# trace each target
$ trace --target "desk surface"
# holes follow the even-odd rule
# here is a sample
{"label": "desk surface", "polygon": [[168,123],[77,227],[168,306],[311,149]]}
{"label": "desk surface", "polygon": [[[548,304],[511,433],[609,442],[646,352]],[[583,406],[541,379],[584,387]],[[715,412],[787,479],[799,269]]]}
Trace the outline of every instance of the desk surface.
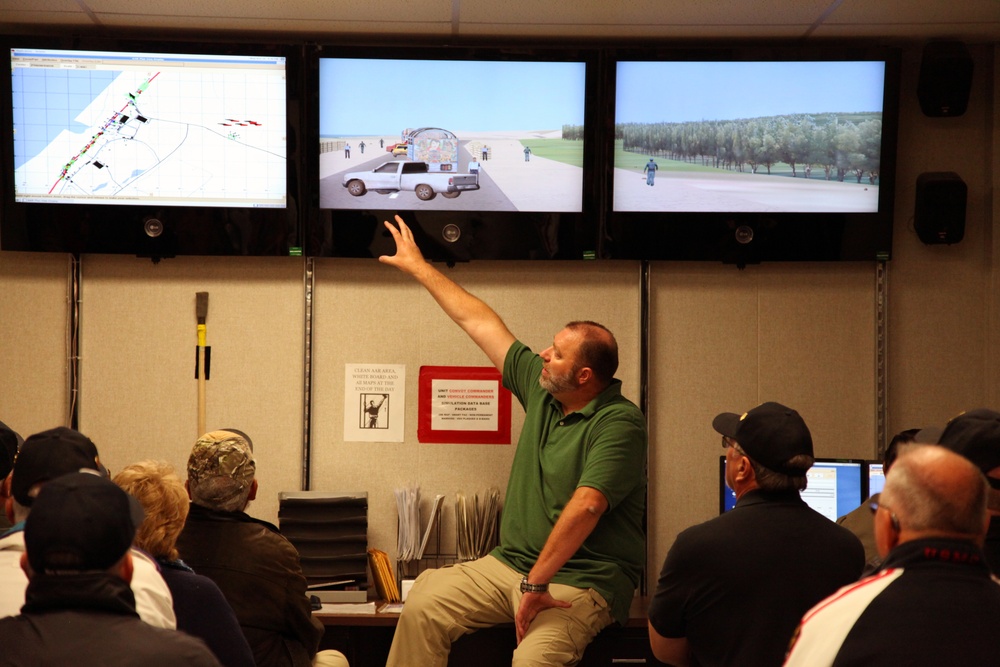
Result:
{"label": "desk surface", "polygon": [[[324,612],[314,612],[314,616],[326,626],[396,626],[400,613],[386,612],[378,612],[374,614],[344,614]],[[648,596],[637,596],[631,602],[629,618],[624,627],[638,627],[645,628],[647,624],[647,611],[649,600]],[[380,606],[382,602],[376,601],[376,607]]]}

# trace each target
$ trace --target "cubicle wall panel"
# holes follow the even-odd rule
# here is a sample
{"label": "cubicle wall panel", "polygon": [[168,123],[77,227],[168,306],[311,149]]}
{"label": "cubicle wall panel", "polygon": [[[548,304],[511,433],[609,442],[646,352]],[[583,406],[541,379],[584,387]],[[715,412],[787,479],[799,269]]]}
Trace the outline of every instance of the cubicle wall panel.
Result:
{"label": "cubicle wall panel", "polygon": [[873,458],[876,452],[876,331],[875,264],[859,263],[769,265],[761,269],[759,322],[760,336],[759,365],[759,400],[775,400],[798,410],[810,428],[816,457]]}
{"label": "cubicle wall panel", "polygon": [[69,424],[70,399],[68,389],[70,366],[67,332],[69,323],[71,259],[67,254],[0,252],[0,377],[4,377],[4,388],[0,392],[0,420],[25,437],[33,433],[56,426]]}
{"label": "cubicle wall panel", "polygon": [[650,294],[652,342],[650,351],[651,475],[649,530],[650,573],[654,579],[678,531],[718,514],[720,436],[711,427],[712,419],[721,412],[742,412],[766,400],[777,400],[801,411],[811,429],[819,456],[868,456],[874,445],[874,266],[866,264],[810,265],[776,264],[738,269],[729,265],[694,263],[656,263],[651,266]]}
{"label": "cubicle wall panel", "polygon": [[758,270],[755,266],[739,272],[734,266],[703,263],[655,263],[651,266],[650,289],[650,417],[651,429],[648,546],[651,587],[655,582],[664,558],[677,533],[692,524],[705,520],[718,513],[718,456],[723,453],[720,436],[711,428],[711,421],[719,412],[746,410],[756,400],[758,383]]}
{"label": "cubicle wall panel", "polygon": [[302,489],[303,393],[303,260],[295,258],[175,258],[154,264],[147,259],[102,255],[83,257],[80,428],[94,440],[111,472],[146,457],[167,460],[185,477],[186,460],[198,435],[198,381],[194,378],[197,340],[196,292],[208,292],[207,344],[211,349],[210,377],[205,384],[205,429],[236,428],[248,434],[253,442],[260,490],[248,513],[272,522],[277,520],[279,492]]}
{"label": "cubicle wall panel", "polygon": [[[419,485],[425,513],[436,494],[445,494],[441,551],[455,553],[454,504],[456,492],[482,495],[493,486],[504,493],[514,445],[419,443],[417,437],[419,367],[424,365],[490,367],[489,359],[443,312],[423,288],[393,268],[370,260],[319,260],[316,269],[314,349],[312,488],[318,490],[369,490],[369,543],[395,557],[397,516],[393,490],[411,484]],[[639,401],[639,274],[637,263],[541,262],[499,263],[486,261],[441,268],[445,273],[496,310],[512,332],[538,353],[550,345],[555,332],[574,319],[593,319],[613,329],[620,343],[621,367],[619,373],[629,397]],[[403,442],[344,442],[345,364],[397,364],[405,366],[406,409]],[[516,442],[524,416],[516,400],[512,408],[512,440]]]}
{"label": "cubicle wall panel", "polygon": [[[994,67],[995,47],[972,47],[974,78],[966,113],[956,118],[930,118],[922,114],[915,93],[922,54],[918,48],[904,52],[902,90],[901,109],[893,259],[888,265],[889,432],[943,423],[961,411],[984,406],[1000,409],[1000,335],[996,326],[1000,294],[998,290],[996,260],[997,224],[997,148],[1000,144],[1000,108],[996,104],[997,72]],[[922,172],[956,171],[968,187],[964,240],[954,245],[924,245],[914,231],[915,183]]]}

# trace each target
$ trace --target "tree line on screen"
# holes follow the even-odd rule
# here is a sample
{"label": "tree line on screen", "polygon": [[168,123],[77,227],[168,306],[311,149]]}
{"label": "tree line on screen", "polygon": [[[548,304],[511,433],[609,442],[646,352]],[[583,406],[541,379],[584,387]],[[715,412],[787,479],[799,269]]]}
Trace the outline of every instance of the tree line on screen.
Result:
{"label": "tree line on screen", "polygon": [[[859,184],[865,179],[871,184],[877,184],[879,175],[882,123],[881,112],[810,115],[802,114],[719,121],[698,121],[675,123],[620,123],[615,125],[615,139],[625,151],[702,165],[730,171],[757,173],[763,168],[770,175],[772,166],[779,163],[787,164],[792,177],[812,177],[814,168],[822,169],[825,180],[844,181],[850,173]],[[583,126],[569,125],[563,127],[563,138],[582,138]]]}

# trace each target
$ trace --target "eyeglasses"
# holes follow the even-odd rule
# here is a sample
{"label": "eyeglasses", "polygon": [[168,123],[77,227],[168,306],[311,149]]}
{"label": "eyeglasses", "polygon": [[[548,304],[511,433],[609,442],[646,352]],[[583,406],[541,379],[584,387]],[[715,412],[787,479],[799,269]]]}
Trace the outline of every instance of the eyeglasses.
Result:
{"label": "eyeglasses", "polygon": [[723,449],[727,449],[731,446],[735,446],[735,440],[727,436],[722,436],[721,443]]}
{"label": "eyeglasses", "polygon": [[889,512],[890,516],[890,521],[893,529],[898,532],[900,531],[900,525],[898,517],[891,508],[878,501],[870,501],[869,506],[874,516],[880,508]]}

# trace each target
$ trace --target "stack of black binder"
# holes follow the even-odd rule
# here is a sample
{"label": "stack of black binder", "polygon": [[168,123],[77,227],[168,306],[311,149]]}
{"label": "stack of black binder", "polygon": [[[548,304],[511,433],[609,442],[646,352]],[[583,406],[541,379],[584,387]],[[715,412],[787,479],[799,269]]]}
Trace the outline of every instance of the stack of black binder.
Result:
{"label": "stack of black binder", "polygon": [[298,550],[303,571],[312,594],[327,602],[349,602],[350,594],[336,595],[337,591],[366,592],[369,586],[367,571],[368,558],[367,529],[367,492],[345,493],[322,491],[279,492],[279,526],[282,533]]}

